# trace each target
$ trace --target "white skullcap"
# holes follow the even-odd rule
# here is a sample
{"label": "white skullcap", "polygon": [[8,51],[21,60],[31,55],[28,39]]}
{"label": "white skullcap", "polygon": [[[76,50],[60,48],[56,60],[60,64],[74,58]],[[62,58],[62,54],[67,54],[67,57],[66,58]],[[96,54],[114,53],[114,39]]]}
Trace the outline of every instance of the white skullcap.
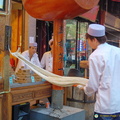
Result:
{"label": "white skullcap", "polygon": [[88,32],[87,33],[92,36],[99,37],[101,37],[105,35],[105,27],[103,25],[97,24],[90,24],[88,28]]}
{"label": "white skullcap", "polygon": [[49,40],[49,44],[50,46],[53,41],[53,39],[51,39]]}
{"label": "white skullcap", "polygon": [[37,47],[37,43],[35,42],[31,43],[29,43],[29,47],[32,46]]}

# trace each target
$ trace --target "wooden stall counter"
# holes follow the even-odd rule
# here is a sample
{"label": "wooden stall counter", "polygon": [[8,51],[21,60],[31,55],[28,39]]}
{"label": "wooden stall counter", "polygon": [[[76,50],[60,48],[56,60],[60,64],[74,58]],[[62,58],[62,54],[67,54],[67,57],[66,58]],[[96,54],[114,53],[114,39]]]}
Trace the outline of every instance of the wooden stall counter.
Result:
{"label": "wooden stall counter", "polygon": [[5,94],[0,95],[0,120],[12,120],[12,106],[19,104],[23,104],[27,102],[32,103],[30,102],[35,101],[45,98],[50,97],[52,93],[52,86],[51,84],[47,82],[43,82],[39,81],[39,82],[30,83],[26,83],[22,84],[14,83],[11,85],[10,86],[10,93],[9,91],[5,92],[3,93]]}
{"label": "wooden stall counter", "polygon": [[15,83],[10,86],[11,88],[11,93],[10,91],[12,98],[12,105],[20,104],[26,102],[30,102],[34,100],[39,100],[45,98],[50,97],[52,93],[52,87],[50,83],[46,82],[43,82],[39,81],[41,82],[27,83],[21,84]]}

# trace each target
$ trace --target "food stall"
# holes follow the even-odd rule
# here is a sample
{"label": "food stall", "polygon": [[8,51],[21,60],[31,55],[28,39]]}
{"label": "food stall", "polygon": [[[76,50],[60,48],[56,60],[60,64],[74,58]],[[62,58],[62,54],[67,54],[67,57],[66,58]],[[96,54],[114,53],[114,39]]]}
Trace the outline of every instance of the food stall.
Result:
{"label": "food stall", "polygon": [[[0,43],[0,71],[1,75],[0,82],[0,112],[0,120],[11,120],[12,118],[12,107],[19,104],[21,105],[28,102],[29,102],[31,105],[33,101],[39,100],[43,98],[50,97],[52,93],[53,92],[55,96],[58,95],[57,93],[61,92],[61,100],[62,101],[57,101],[57,97],[53,99],[53,103],[57,102],[57,104],[52,108],[58,108],[59,105],[61,110],[63,103],[62,99],[63,95],[63,87],[53,86],[49,83],[44,81],[32,82],[22,84],[16,83],[14,83],[10,84],[10,79],[12,75],[12,71],[11,73],[9,72],[13,70],[12,69],[10,65],[10,57],[9,48],[14,48],[10,46],[12,45],[10,44],[14,42],[13,38],[11,41],[11,37],[12,29],[9,23],[9,19],[10,15],[9,13],[5,13],[4,15],[0,15],[0,27],[2,32],[0,32],[0,38],[1,36]],[[48,14],[48,11],[45,11],[46,12],[46,16],[36,16],[39,15],[44,14],[44,12],[40,14],[36,12],[42,12],[41,10],[33,9],[31,12],[31,5],[36,5],[33,7],[37,8],[35,7],[41,3],[41,2],[38,1],[39,4],[34,3],[34,0],[33,0],[33,4],[30,3],[30,7],[29,4],[29,0],[23,0],[24,7],[28,9],[28,13],[32,12],[31,13],[31,16],[38,18],[45,19],[43,20],[50,21],[50,20],[54,21],[54,37],[55,41],[54,48],[56,50],[53,56],[54,56],[54,67],[55,65],[53,72],[56,74],[63,75],[63,65],[62,61],[63,53],[63,26],[63,20],[65,19],[72,18],[81,13],[81,14],[87,11],[97,4],[99,0],[93,3],[95,4],[93,5],[88,5],[89,9],[85,5],[83,10],[80,10],[83,8],[79,6],[84,3],[81,2],[83,1],[77,0],[76,1],[72,0],[70,4],[73,6],[68,8],[68,4],[65,4],[66,11],[64,11],[64,8],[62,8],[63,12],[59,15],[54,13],[55,11],[53,8],[52,13]],[[26,40],[21,42],[21,38],[19,35],[19,42],[24,43],[22,42],[28,43],[27,39],[23,40]],[[49,4],[47,3],[44,9],[47,10],[47,4],[49,8]],[[62,10],[61,9],[57,9],[59,10],[55,12],[58,12]],[[73,4],[74,2],[75,8],[74,9],[72,2]],[[53,0],[52,4],[57,0]],[[69,12],[68,11],[72,13],[70,14],[66,14]],[[25,35],[21,37],[23,38],[26,36]],[[62,0],[63,4],[65,0]],[[59,1],[57,5],[61,4],[61,2],[59,4]],[[9,10],[9,8],[7,12],[11,12]],[[20,43],[20,47],[22,47],[21,45]],[[11,2],[11,0],[8,1]],[[52,0],[48,1],[51,2],[51,1]],[[24,29],[25,28],[21,29],[24,30]],[[90,0],[93,1],[95,0]],[[77,10],[76,8],[77,5]],[[51,16],[54,15],[56,16]],[[57,57],[55,56],[58,55]],[[59,64],[57,63],[60,62]]]}

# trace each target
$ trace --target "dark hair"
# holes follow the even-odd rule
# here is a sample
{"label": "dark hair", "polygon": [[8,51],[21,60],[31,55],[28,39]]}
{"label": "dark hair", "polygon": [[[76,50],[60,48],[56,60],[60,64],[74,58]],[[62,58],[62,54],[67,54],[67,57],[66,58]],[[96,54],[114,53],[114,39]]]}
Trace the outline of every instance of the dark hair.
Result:
{"label": "dark hair", "polygon": [[50,44],[51,47],[53,44],[53,40]]}
{"label": "dark hair", "polygon": [[97,39],[100,44],[105,43],[107,39],[107,37],[106,36],[98,37],[92,36],[87,33],[86,34],[86,39],[90,39],[92,41],[95,37]]}

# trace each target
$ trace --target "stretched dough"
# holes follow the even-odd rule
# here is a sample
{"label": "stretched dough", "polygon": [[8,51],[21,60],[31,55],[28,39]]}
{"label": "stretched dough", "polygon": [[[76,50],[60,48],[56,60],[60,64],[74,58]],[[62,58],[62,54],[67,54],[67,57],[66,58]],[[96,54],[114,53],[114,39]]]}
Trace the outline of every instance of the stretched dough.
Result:
{"label": "stretched dough", "polygon": [[39,67],[33,64],[24,57],[19,53],[20,48],[15,52],[13,53],[9,50],[12,55],[16,57],[22,61],[32,69],[30,70],[32,70],[41,77],[48,81],[49,82],[55,85],[65,87],[71,86],[77,84],[84,85],[82,86],[86,85],[86,84],[88,81],[88,79],[80,77],[74,77],[60,76],[50,72]]}

